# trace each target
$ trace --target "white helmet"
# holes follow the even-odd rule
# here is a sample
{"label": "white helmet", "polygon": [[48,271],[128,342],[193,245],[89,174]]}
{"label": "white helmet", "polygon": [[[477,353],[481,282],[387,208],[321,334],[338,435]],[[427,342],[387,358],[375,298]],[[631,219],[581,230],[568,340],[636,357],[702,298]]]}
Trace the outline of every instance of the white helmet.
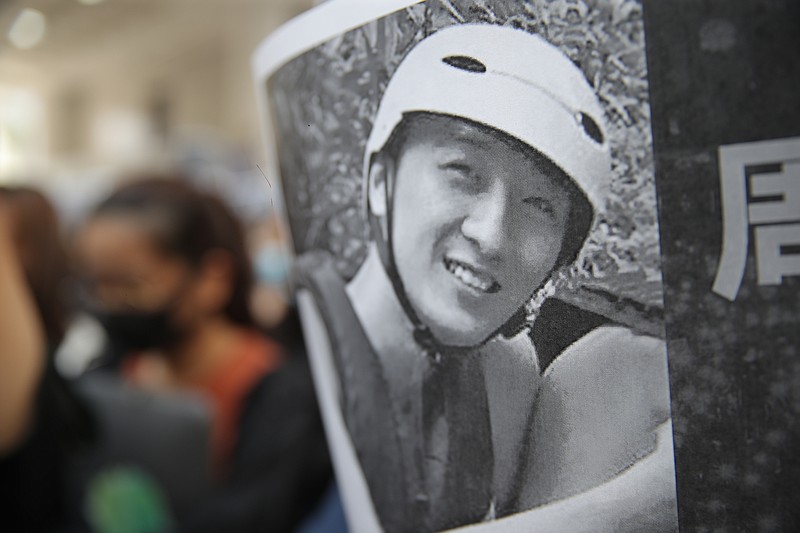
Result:
{"label": "white helmet", "polygon": [[580,69],[558,49],[537,35],[507,27],[484,24],[464,24],[439,30],[416,45],[402,61],[386,87],[365,149],[364,176],[366,180],[372,156],[383,148],[406,113],[427,112],[463,118],[500,130],[530,146],[551,160],[569,176],[587,197],[596,214],[604,209],[606,192],[611,180],[609,149],[603,119],[603,109]]}

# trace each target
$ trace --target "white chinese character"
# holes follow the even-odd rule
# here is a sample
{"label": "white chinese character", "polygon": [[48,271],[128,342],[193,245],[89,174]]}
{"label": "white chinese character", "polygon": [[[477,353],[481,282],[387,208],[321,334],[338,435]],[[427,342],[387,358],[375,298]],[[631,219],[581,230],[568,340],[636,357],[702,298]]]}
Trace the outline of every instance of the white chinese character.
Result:
{"label": "white chinese character", "polygon": [[[732,301],[736,298],[744,274],[747,257],[749,227],[754,225],[756,263],[759,285],[780,284],[784,277],[800,275],[800,223],[800,190],[800,138],[754,142],[719,147],[719,160],[724,229],[722,255],[713,287],[713,291]],[[770,171],[758,172],[757,166],[770,166]],[[748,178],[751,199],[748,206]]]}

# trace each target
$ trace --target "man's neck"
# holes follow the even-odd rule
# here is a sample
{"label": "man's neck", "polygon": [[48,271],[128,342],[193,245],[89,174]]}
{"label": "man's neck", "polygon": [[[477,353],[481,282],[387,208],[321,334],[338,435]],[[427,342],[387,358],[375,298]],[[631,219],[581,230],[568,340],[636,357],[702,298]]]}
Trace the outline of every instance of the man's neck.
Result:
{"label": "man's neck", "polygon": [[388,276],[375,245],[371,242],[366,258],[353,279],[347,284],[346,291],[365,333],[380,360],[388,381],[393,384],[413,381],[412,376],[417,375],[424,368],[422,351],[413,338],[413,327],[396,295],[394,286]]}

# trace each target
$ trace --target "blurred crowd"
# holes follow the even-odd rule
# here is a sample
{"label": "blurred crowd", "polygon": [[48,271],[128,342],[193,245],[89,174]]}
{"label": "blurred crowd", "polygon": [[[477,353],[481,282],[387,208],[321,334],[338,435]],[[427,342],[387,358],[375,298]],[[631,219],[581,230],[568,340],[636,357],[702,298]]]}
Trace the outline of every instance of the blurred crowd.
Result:
{"label": "blurred crowd", "polygon": [[345,530],[298,320],[288,295],[289,258],[279,217],[274,212],[246,221],[217,192],[177,175],[143,175],[121,182],[107,196],[65,224],[47,193],[28,186],[0,187],[0,500],[4,509],[2,531],[183,532],[336,532]]}

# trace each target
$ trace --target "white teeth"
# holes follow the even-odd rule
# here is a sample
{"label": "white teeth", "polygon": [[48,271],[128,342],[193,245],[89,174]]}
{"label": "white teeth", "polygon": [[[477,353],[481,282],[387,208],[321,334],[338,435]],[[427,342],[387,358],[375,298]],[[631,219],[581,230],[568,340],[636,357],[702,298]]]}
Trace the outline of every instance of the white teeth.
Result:
{"label": "white teeth", "polygon": [[449,271],[454,274],[457,278],[469,287],[483,291],[488,291],[492,285],[491,281],[483,279],[477,276],[475,272],[457,263],[452,262],[448,262],[447,266]]}

